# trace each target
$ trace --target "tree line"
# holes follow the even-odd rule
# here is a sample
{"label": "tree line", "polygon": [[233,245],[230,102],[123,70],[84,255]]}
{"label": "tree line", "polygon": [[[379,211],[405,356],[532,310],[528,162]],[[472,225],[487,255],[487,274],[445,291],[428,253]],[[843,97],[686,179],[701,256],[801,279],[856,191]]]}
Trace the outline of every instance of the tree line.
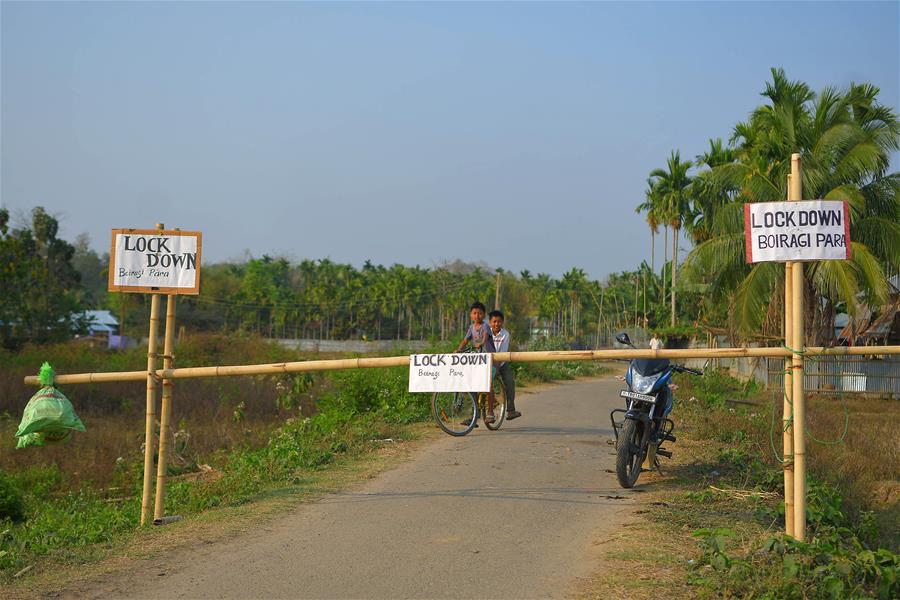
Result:
{"label": "tree line", "polygon": [[[359,268],[325,259],[293,262],[265,255],[237,263],[220,263],[203,266],[200,296],[179,298],[178,321],[190,330],[253,333],[268,337],[332,339],[446,340],[459,338],[468,323],[468,307],[476,300],[505,311],[509,325],[520,338],[533,336],[560,337],[585,346],[609,341],[613,331],[626,327],[653,326],[660,321],[659,292],[662,280],[645,264],[635,271],[611,274],[605,281],[591,280],[582,269],[573,268],[558,278],[525,270],[518,273],[457,261],[433,267],[394,265],[388,267],[367,261]],[[93,251],[85,234],[70,243],[34,233],[48,220],[54,237],[59,225],[40,206],[34,210],[31,226],[9,230],[7,213],[0,235],[1,261],[16,272],[5,272],[0,300],[3,314],[0,330],[5,345],[60,340],[85,331],[79,312],[88,309],[108,309],[119,317],[125,333],[140,338],[146,330],[148,316],[147,295],[110,293],[105,290],[109,256]],[[52,282],[50,287],[33,286],[35,281]]]}
{"label": "tree line", "polygon": [[[573,344],[586,346],[609,343],[615,331],[628,327],[653,326],[660,321],[659,292],[662,280],[644,263],[638,270],[611,274],[605,281],[590,279],[583,269],[573,268],[558,278],[525,270],[518,273],[460,261],[429,267],[364,263],[360,268],[326,259],[292,262],[285,258],[264,256],[233,263],[203,265],[200,295],[179,298],[178,321],[188,330],[254,334],[275,338],[398,340],[454,340],[460,337],[469,323],[468,308],[475,300],[503,310],[518,340],[534,336],[562,338]],[[119,318],[124,334],[139,338],[145,335],[148,323],[148,295],[106,292],[109,255],[94,252],[86,235],[80,235],[72,244],[56,238],[57,221],[38,206],[29,225],[10,230],[7,213],[0,234],[0,261],[14,270],[5,272],[0,299],[0,335],[5,346],[62,340],[85,332],[85,324],[78,314],[87,309],[108,309]],[[51,223],[52,236],[35,233],[46,229],[46,222]],[[686,320],[697,316],[684,314]]]}

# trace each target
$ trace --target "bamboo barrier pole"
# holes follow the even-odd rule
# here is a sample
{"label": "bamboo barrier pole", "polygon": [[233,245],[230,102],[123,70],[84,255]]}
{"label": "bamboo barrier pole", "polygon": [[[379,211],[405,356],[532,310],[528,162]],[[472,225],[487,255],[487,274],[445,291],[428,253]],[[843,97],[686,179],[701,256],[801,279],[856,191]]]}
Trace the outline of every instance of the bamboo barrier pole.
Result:
{"label": "bamboo barrier pole", "polygon": [[[803,385],[804,357],[800,352],[805,350],[804,323],[804,279],[802,263],[795,263],[792,270],[792,333],[791,338],[793,351],[791,376],[792,380],[794,476],[794,538],[800,541],[805,541],[806,535],[806,453],[805,430],[805,401]],[[801,164],[800,154],[794,153],[791,157],[791,201],[799,201],[802,197]]]}
{"label": "bamboo barrier pole", "polygon": [[[793,437],[792,420],[793,416],[791,371],[792,357],[784,359],[783,408],[783,436],[784,484],[785,534],[794,537],[794,477],[793,454]],[[793,283],[792,278],[793,262],[785,262],[784,328],[785,347],[793,347],[792,340]],[[791,175],[787,175],[788,198],[791,198]]]}
{"label": "bamboo barrier pole", "polygon": [[[172,400],[173,392],[171,379],[165,378],[162,382],[159,446],[157,469],[156,490],[154,513],[154,524],[164,517],[164,501],[166,485],[169,444],[168,432],[170,425]],[[174,365],[173,353],[174,346],[175,319],[177,295],[171,294],[167,296],[163,359],[164,369],[172,369]]]}
{"label": "bamboo barrier pole", "polygon": [[[759,357],[788,358],[793,354],[784,347],[763,347],[751,348],[737,347],[733,348],[693,349],[608,349],[561,351],[510,352],[494,353],[493,360],[499,362],[523,362],[625,360],[645,358],[687,359],[708,358],[755,358]],[[196,367],[156,370],[156,377],[160,379],[180,379],[230,376],[271,375],[289,373],[408,366],[410,357],[404,356],[318,360],[248,365]],[[59,384],[79,384],[145,380],[147,371],[125,371],[58,375],[54,380]],[[806,356],[894,355],[900,354],[900,346],[856,347],[806,347]],[[28,385],[41,385],[37,376],[26,376],[23,381]]]}
{"label": "bamboo barrier pole", "polygon": [[146,408],[145,441],[143,488],[140,525],[144,526],[152,508],[151,503],[152,476],[154,441],[155,407],[157,385],[156,381],[157,377],[157,335],[159,315],[159,294],[152,294],[147,359],[147,371],[142,374],[146,379]]}

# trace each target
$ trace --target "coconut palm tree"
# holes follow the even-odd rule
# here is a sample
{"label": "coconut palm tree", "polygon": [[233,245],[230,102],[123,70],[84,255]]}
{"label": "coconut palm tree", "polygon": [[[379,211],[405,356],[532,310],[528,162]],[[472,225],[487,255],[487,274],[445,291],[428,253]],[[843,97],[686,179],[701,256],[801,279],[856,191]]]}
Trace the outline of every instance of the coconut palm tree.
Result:
{"label": "coconut palm tree", "polygon": [[655,236],[658,232],[661,221],[659,213],[660,207],[658,196],[654,188],[654,181],[648,177],[647,182],[647,188],[645,191],[645,201],[639,205],[635,210],[639,214],[643,212],[647,213],[645,218],[651,233],[651,270],[655,272]]}
{"label": "coconut palm tree", "polygon": [[687,174],[692,165],[691,161],[681,161],[680,152],[672,150],[665,169],[655,169],[649,175],[654,181],[654,187],[658,189],[664,208],[663,214],[673,232],[673,256],[671,294],[671,326],[675,326],[676,289],[679,237],[679,233],[690,211],[690,195],[689,190],[692,178]]}
{"label": "coconut palm tree", "polygon": [[711,176],[713,168],[733,163],[735,159],[735,153],[733,149],[724,144],[721,138],[709,139],[709,149],[695,157],[694,165],[701,169],[693,179],[690,191],[691,209],[684,226],[695,245],[707,240],[710,235],[710,224],[714,219],[715,212],[722,206],[731,202],[738,190],[733,187],[726,186]]}
{"label": "coconut palm tree", "polygon": [[859,297],[872,304],[884,301],[887,293],[885,269],[896,270],[900,265],[900,175],[887,173],[890,155],[900,147],[900,122],[893,110],[878,103],[878,89],[870,85],[852,85],[843,91],[827,87],[817,95],[803,82],[788,80],[783,70],[772,69],[772,78],[762,95],[769,101],[752,112],[748,120],[735,126],[732,139],[735,162],[714,166],[705,178],[722,189],[735,189],[734,201],[719,208],[708,223],[709,237],[693,249],[685,266],[689,277],[712,284],[710,288],[731,301],[731,320],[736,332],[748,333],[777,322],[783,267],[780,263],[760,263],[748,267],[744,262],[742,202],[784,200],[791,153],[799,151],[803,160],[802,184],[804,198],[840,199],[849,201],[852,259],[845,261],[818,261],[804,265],[813,330],[818,336],[840,302],[853,314]]}

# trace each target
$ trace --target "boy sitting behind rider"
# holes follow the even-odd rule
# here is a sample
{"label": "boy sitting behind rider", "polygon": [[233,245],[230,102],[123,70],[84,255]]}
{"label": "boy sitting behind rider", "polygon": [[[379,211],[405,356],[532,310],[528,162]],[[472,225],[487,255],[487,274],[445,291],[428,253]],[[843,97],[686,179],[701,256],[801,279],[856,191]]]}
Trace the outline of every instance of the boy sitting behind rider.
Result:
{"label": "boy sitting behind rider", "polygon": [[[488,324],[484,321],[486,310],[485,306],[480,302],[475,302],[471,305],[470,312],[470,316],[472,323],[468,328],[464,338],[457,347],[456,352],[461,352],[470,341],[477,352],[489,352],[493,353],[495,351],[491,329]],[[489,414],[482,415],[485,423],[492,423],[494,419],[492,412],[494,404],[494,399],[493,390],[489,394]]]}
{"label": "boy sitting behind rider", "polygon": [[[515,409],[515,382],[514,373],[510,362],[504,362],[496,364],[497,372],[503,382],[506,393],[507,407],[507,420],[512,420],[521,416],[521,413]],[[503,326],[505,318],[503,312],[499,310],[493,310],[489,315],[489,324],[491,329],[495,350],[497,352],[510,352],[510,341],[511,337],[509,333]]]}

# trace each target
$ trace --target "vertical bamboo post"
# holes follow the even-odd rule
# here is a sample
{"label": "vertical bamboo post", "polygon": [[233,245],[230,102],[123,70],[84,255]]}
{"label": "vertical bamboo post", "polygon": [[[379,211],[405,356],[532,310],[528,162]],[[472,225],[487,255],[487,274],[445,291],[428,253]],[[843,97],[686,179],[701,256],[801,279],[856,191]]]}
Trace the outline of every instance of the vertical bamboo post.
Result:
{"label": "vertical bamboo post", "polygon": [[[169,438],[167,434],[170,425],[172,400],[173,392],[171,379],[163,379],[162,384],[160,419],[160,430],[154,514],[154,523],[164,517],[164,501],[166,484],[169,447]],[[174,346],[175,317],[177,295],[171,294],[167,296],[163,359],[164,370],[174,368],[173,352]]]}
{"label": "vertical bamboo post", "polygon": [[[792,398],[792,358],[785,358],[784,363],[783,392],[783,423],[784,491],[785,531],[786,535],[794,536],[794,480],[792,419],[793,415]],[[793,348],[792,336],[793,286],[792,276],[793,262],[785,262],[784,329],[785,347]],[[788,174],[788,198],[792,198],[791,189],[791,176]]]}
{"label": "vertical bamboo post", "polygon": [[152,469],[153,465],[155,406],[157,384],[155,378],[157,347],[157,335],[159,315],[159,294],[152,294],[149,333],[147,363],[146,404],[145,445],[143,490],[140,522],[142,526],[146,523],[151,510]]}
{"label": "vertical bamboo post", "polygon": [[[804,284],[802,263],[796,263],[792,269],[792,291],[793,295],[792,316],[792,347],[794,351],[792,358],[792,381],[794,464],[794,537],[799,541],[805,541],[806,533],[806,460],[805,427],[804,368],[804,357],[796,353],[805,349],[804,328]],[[801,158],[797,152],[791,155],[791,200],[796,201],[802,199]]]}

